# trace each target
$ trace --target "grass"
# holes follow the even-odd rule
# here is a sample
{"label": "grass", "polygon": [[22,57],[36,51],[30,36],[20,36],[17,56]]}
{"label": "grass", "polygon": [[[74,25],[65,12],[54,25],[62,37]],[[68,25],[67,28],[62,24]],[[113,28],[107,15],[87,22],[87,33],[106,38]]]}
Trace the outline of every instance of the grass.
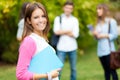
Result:
{"label": "grass", "polygon": [[[85,50],[84,54],[82,55],[78,54],[77,59],[77,80],[104,80],[103,70],[100,63],[98,58],[96,54],[96,48],[91,48],[91,50]],[[67,60],[64,66],[61,78],[61,80],[70,80],[70,68],[69,63]],[[120,74],[120,69],[116,71],[118,72],[118,77]]]}
{"label": "grass", "polygon": [[[100,63],[96,54],[96,50],[97,49],[93,48],[90,50],[85,50],[84,54],[82,55],[78,54],[77,65],[77,80],[104,80],[102,67],[101,67]],[[0,65],[0,80],[16,80],[15,74],[15,70],[16,66],[14,65]],[[69,62],[70,61],[66,60],[65,65],[64,65],[61,77],[61,80],[70,80],[70,69]],[[120,70],[117,70],[118,74],[119,76],[120,74]]]}
{"label": "grass", "polygon": [[0,65],[0,80],[17,80],[15,76],[15,65]]}

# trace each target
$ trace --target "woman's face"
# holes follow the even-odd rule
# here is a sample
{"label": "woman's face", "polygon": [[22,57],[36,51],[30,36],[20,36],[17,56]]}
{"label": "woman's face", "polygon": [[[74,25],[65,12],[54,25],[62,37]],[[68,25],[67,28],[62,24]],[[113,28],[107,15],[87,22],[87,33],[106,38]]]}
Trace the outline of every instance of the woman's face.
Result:
{"label": "woman's face", "polygon": [[40,8],[36,8],[32,13],[31,18],[29,22],[33,27],[34,28],[33,31],[34,32],[38,34],[42,33],[46,26],[47,22],[47,20],[44,13]]}
{"label": "woman's face", "polygon": [[103,14],[103,9],[102,8],[98,8],[97,11],[98,16],[102,16]]}

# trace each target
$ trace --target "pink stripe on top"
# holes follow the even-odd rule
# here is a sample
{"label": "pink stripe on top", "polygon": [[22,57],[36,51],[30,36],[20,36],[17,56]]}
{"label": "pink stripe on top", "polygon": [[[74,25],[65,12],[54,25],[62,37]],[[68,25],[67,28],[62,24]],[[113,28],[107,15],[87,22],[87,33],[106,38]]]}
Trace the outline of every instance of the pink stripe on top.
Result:
{"label": "pink stripe on top", "polygon": [[29,68],[30,62],[31,60],[33,55],[34,55],[36,49],[36,45],[34,40],[29,36],[28,37],[27,36],[21,44],[19,50],[19,56],[16,70],[16,75],[18,80],[29,80],[33,78],[33,73],[28,71],[28,66]]}

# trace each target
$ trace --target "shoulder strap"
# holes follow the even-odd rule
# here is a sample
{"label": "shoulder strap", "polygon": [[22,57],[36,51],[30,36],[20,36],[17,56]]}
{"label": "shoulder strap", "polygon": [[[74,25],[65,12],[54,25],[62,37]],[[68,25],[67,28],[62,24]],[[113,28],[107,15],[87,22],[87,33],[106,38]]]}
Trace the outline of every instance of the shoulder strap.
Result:
{"label": "shoulder strap", "polygon": [[61,29],[62,20],[62,16],[60,14],[59,19],[60,17],[59,21],[60,23],[60,27]]}
{"label": "shoulder strap", "polygon": [[[110,20],[108,23],[108,33],[110,33],[110,29],[111,25],[110,24]],[[108,37],[109,46],[111,51],[110,39]]]}
{"label": "shoulder strap", "polygon": [[108,27],[109,25],[108,29],[108,33],[110,33],[110,29],[111,25],[110,26],[110,22],[109,20],[109,24]]}
{"label": "shoulder strap", "polygon": [[60,23],[61,25],[62,19],[61,14],[59,17],[60,19]]}

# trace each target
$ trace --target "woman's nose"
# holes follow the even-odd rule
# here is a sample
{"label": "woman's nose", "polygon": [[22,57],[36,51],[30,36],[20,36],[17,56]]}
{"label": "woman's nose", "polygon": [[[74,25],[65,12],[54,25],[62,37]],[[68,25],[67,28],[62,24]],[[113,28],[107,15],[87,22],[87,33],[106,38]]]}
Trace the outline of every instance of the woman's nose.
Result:
{"label": "woman's nose", "polygon": [[48,21],[44,18],[40,18],[39,21],[40,22],[46,22]]}

